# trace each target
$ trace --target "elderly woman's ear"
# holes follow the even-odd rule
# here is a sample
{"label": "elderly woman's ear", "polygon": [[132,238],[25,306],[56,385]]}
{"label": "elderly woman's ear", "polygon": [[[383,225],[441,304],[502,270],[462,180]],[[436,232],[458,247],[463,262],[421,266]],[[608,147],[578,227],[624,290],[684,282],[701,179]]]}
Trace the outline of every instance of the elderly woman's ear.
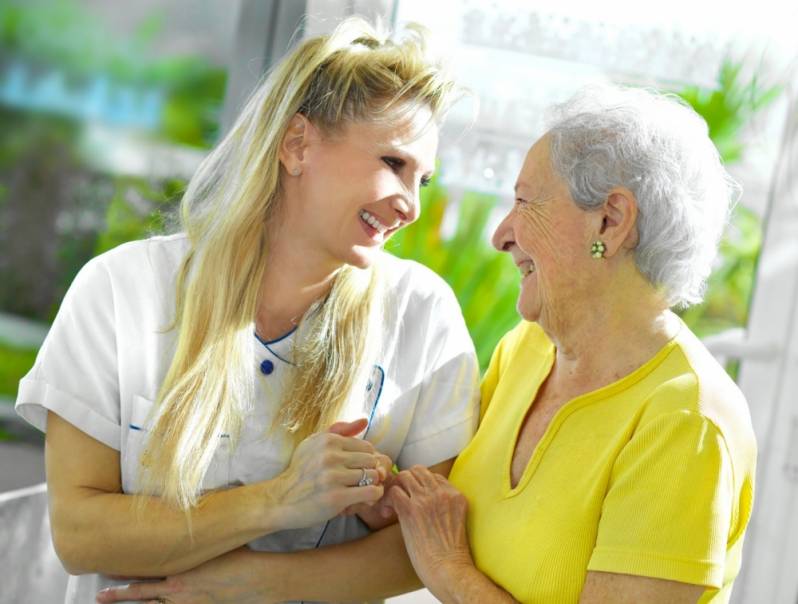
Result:
{"label": "elderly woman's ear", "polygon": [[604,257],[611,257],[622,251],[634,249],[638,242],[637,217],[637,204],[634,194],[628,189],[620,187],[611,190],[598,215],[600,222],[598,226],[596,238],[604,243],[605,249]]}

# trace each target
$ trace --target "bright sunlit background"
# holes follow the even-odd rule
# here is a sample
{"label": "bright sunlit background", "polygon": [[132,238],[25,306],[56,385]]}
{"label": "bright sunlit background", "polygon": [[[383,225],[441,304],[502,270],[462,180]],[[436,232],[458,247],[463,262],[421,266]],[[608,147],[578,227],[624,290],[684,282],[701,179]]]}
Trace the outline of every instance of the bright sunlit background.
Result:
{"label": "bright sunlit background", "polygon": [[[659,3],[559,0],[514,1],[440,0],[139,0],[130,3],[99,0],[4,0],[0,5],[0,442],[0,492],[42,481],[41,438],[14,420],[12,407],[19,378],[26,373],[73,277],[88,259],[126,241],[164,231],[189,177],[231,120],[258,78],[299,38],[329,31],[339,19],[356,13],[394,27],[413,20],[429,27],[462,83],[475,93],[452,111],[442,136],[438,175],[426,194],[420,221],[397,236],[387,249],[430,265],[452,285],[459,299],[484,369],[494,344],[516,321],[517,269],[489,246],[489,234],[510,201],[514,179],[527,148],[544,130],[547,105],[563,100],[585,83],[604,81],[659,88],[680,95],[702,115],[728,168],[745,188],[722,246],[705,303],[683,313],[684,318],[710,345],[749,397],[760,443],[760,502],[773,518],[788,519],[798,470],[797,384],[788,380],[798,366],[798,354],[789,343],[798,293],[798,137],[796,92],[798,53],[795,7],[780,0],[742,4],[680,0]],[[798,532],[798,524],[784,530],[758,529],[754,518],[747,551],[768,562],[745,568],[736,592],[737,602],[798,602],[798,581],[778,569],[798,567]]]}

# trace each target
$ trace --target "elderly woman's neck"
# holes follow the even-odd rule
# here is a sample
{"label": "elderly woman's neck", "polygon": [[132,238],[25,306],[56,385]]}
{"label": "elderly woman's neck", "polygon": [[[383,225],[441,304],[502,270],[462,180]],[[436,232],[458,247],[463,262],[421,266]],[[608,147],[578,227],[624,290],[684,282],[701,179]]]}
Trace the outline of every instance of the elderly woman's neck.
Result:
{"label": "elderly woman's neck", "polygon": [[647,362],[676,335],[681,325],[680,319],[669,310],[667,306],[648,284],[628,284],[627,288],[610,288],[604,295],[591,299],[582,310],[571,307],[567,323],[561,322],[562,327],[549,334],[556,347],[555,371],[558,375],[567,379],[588,384],[595,381],[601,385],[605,385],[623,377]]}

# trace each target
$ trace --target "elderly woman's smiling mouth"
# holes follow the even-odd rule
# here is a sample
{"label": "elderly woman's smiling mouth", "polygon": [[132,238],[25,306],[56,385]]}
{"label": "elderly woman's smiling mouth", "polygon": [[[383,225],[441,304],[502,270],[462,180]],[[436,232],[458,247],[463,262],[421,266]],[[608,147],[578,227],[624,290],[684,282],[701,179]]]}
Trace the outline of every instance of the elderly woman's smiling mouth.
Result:
{"label": "elderly woman's smiling mouth", "polygon": [[515,259],[515,262],[518,267],[523,281],[530,275],[535,272],[536,269],[534,261],[530,258],[523,259]]}

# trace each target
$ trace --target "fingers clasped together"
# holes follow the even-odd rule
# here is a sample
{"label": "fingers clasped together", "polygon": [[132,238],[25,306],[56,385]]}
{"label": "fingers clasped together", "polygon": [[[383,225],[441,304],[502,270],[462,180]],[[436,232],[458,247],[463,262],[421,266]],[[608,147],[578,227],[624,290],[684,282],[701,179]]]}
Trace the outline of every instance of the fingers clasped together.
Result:
{"label": "fingers clasped together", "polygon": [[275,497],[280,513],[280,528],[306,528],[325,521],[358,504],[375,504],[384,494],[383,480],[390,474],[391,460],[386,456],[377,452],[371,442],[355,437],[366,429],[367,421],[363,419],[352,422],[340,422],[333,425],[328,431],[310,436],[299,443],[286,470],[275,481]]}
{"label": "fingers clasped together", "polygon": [[452,581],[456,581],[462,569],[473,566],[466,528],[467,502],[464,496],[444,477],[421,466],[415,466],[409,470],[400,472],[394,479],[394,484],[386,495],[387,505],[396,511],[408,555],[419,578],[435,594],[444,593]]}

